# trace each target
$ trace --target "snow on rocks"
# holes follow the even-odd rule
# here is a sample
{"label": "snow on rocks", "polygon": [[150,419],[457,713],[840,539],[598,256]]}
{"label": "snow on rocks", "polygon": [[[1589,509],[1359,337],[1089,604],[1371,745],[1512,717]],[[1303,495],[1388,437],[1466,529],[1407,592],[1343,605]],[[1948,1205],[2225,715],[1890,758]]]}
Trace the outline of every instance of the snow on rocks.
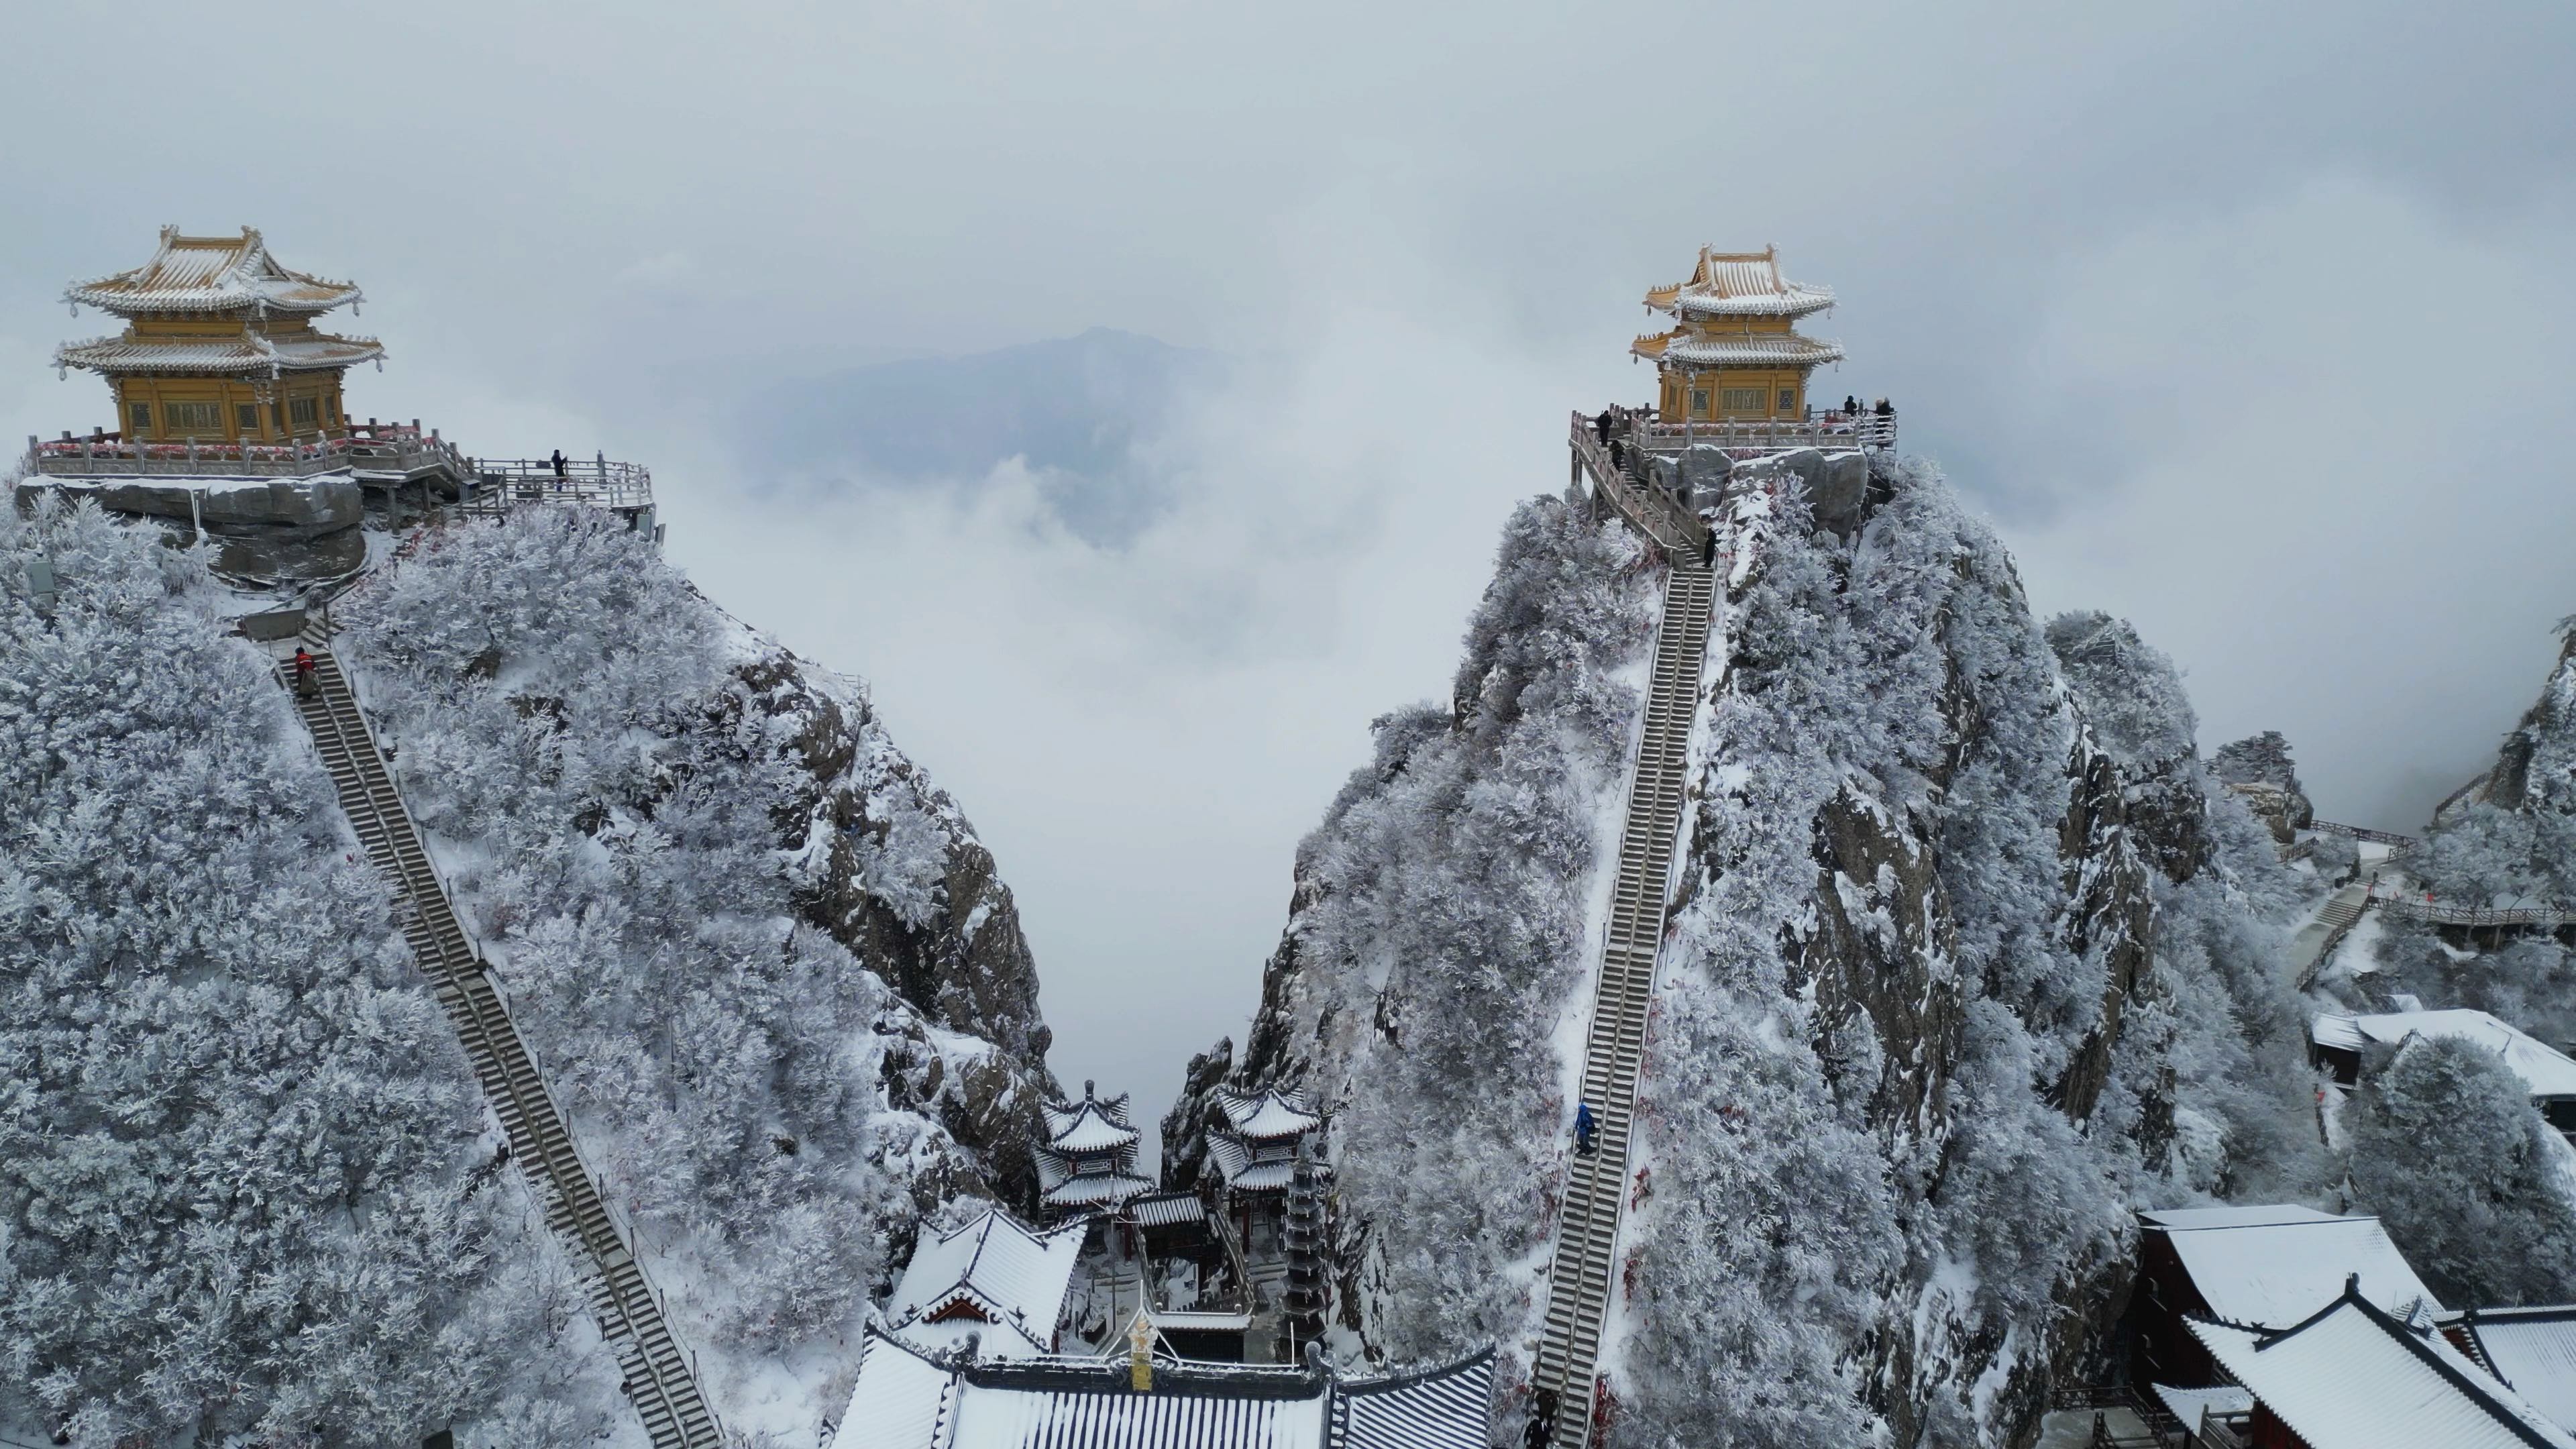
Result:
{"label": "snow on rocks", "polygon": [[807,664],[712,608],[638,536],[587,510],[529,510],[507,520],[420,531],[395,566],[343,600],[344,654],[361,681],[415,817],[442,840],[460,915],[485,942],[531,1046],[701,1358],[715,1405],[729,1426],[804,1439],[836,1404],[871,1296],[888,1288],[925,1217],[962,1200],[1027,1203],[1035,1188],[1027,1151],[1048,1079],[1032,969],[1009,895],[960,812],[887,738],[862,685]]}

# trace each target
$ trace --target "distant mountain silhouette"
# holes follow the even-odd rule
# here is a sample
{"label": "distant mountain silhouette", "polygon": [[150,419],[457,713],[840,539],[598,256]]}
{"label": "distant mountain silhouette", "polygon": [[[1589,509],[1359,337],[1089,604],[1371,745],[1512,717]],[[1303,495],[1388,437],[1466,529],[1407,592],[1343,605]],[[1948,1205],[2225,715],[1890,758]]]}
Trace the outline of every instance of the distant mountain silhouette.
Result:
{"label": "distant mountain silhouette", "polygon": [[979,481],[1009,457],[1022,457],[1075,531],[1102,543],[1133,532],[1151,512],[1155,488],[1133,466],[1133,448],[1166,422],[1180,396],[1221,382],[1228,364],[1223,356],[1104,327],[1073,336],[960,356],[932,357],[863,366],[784,383],[756,396],[746,409],[750,436],[763,440],[764,464],[789,477],[874,485]]}

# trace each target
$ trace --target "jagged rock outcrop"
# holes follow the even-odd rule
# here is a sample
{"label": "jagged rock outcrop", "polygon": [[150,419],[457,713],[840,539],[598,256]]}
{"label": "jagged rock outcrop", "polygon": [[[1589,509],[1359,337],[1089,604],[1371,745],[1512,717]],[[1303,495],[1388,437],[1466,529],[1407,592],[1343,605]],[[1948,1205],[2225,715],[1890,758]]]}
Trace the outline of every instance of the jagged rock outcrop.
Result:
{"label": "jagged rock outcrop", "polygon": [[2278,843],[2288,844],[2297,830],[2311,827],[2314,819],[2313,807],[2298,779],[2286,739],[2277,731],[2267,731],[2222,746],[2210,760],[2210,773],[2221,782],[2245,796],[2250,807],[2265,823]]}
{"label": "jagged rock outcrop", "polygon": [[2412,864],[2419,879],[2448,899],[2477,903],[2576,904],[2576,617],[2561,622],[2562,648],[2539,697],[2506,738],[2496,763],[2467,795],[2444,807]]}
{"label": "jagged rock outcrop", "polygon": [[[2198,1053],[2173,1061],[2177,1018],[2225,1020],[2232,1007],[2203,937],[2234,928],[2257,951],[2290,901],[2217,882],[2260,829],[2243,810],[2218,820],[2169,668],[2145,689],[2088,687],[2080,675],[2129,669],[2135,634],[2105,619],[2042,631],[2002,550],[1927,469],[1881,460],[1859,489],[1833,477],[1816,466],[1745,469],[1721,552],[1734,558],[1693,745],[1693,793],[1641,1086],[1638,1162],[1612,1339],[1610,1442],[2026,1444],[2050,1389],[2119,1311],[2133,1200],[2205,1189],[2175,1176],[2179,1112],[2221,1145],[2189,1157],[2203,1177],[2274,1149],[2244,1120],[2296,1107],[2214,1099],[2199,1077],[2224,1066]],[[1530,1347],[1584,1005],[1644,647],[1636,566],[1549,501],[1515,517],[1450,707],[1380,720],[1377,751],[1300,850],[1293,910],[1234,1080],[1302,1083],[1338,1114],[1340,1317],[1372,1354],[1401,1359],[1451,1353],[1490,1335],[1514,1358]],[[2188,961],[2159,958],[2162,898],[2187,913]],[[1201,1058],[1174,1123],[1191,1123],[1219,1061]],[[1610,723],[1559,712],[1575,698],[1619,710]],[[1189,1133],[1166,1129],[1185,1178]]]}

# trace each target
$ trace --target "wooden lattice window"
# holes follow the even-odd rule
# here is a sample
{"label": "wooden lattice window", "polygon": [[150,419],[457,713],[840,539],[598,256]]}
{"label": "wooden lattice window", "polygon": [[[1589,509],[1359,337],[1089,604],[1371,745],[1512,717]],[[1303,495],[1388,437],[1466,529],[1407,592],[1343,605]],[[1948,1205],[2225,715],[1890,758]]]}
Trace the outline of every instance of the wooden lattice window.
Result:
{"label": "wooden lattice window", "polygon": [[182,400],[167,402],[168,430],[184,434],[212,434],[221,428],[220,404],[213,401],[197,401]]}
{"label": "wooden lattice window", "polygon": [[318,400],[312,397],[300,397],[289,400],[290,425],[299,430],[318,427]]}
{"label": "wooden lattice window", "polygon": [[1729,388],[1724,390],[1723,405],[1726,411],[1732,413],[1760,412],[1763,408],[1764,390],[1759,388]]}
{"label": "wooden lattice window", "polygon": [[144,402],[134,402],[129,405],[129,430],[138,434],[151,430],[151,406]]}
{"label": "wooden lattice window", "polygon": [[235,406],[236,421],[238,430],[243,433],[256,433],[260,427],[257,404],[253,403],[242,403]]}

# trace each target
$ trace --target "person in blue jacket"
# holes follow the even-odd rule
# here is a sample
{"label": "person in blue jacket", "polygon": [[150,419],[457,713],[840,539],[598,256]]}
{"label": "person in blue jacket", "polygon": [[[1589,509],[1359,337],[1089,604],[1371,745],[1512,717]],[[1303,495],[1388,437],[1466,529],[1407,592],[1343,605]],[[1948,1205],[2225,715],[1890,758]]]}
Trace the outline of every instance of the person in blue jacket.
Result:
{"label": "person in blue jacket", "polygon": [[1579,1103],[1574,1125],[1577,1155],[1589,1156],[1595,1151],[1596,1122],[1589,1103]]}

